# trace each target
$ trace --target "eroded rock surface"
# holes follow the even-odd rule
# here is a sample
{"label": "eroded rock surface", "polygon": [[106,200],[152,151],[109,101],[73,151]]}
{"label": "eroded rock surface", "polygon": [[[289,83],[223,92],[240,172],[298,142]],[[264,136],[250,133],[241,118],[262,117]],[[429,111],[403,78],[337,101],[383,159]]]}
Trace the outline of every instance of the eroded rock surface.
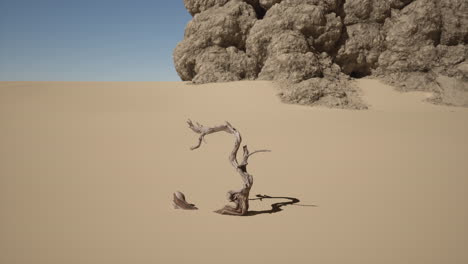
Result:
{"label": "eroded rock surface", "polygon": [[303,104],[321,104],[337,107],[362,108],[362,103],[356,99],[356,89],[348,83],[348,79],[374,75],[405,90],[422,90],[435,92],[434,102],[447,104],[468,106],[464,97],[468,98],[468,61],[468,1],[464,0],[184,0],[186,8],[194,17],[186,27],[184,40],[174,50],[174,60],[177,71],[182,80],[196,83],[219,82],[256,79],[282,81],[284,88],[281,92],[281,98],[285,101]]}

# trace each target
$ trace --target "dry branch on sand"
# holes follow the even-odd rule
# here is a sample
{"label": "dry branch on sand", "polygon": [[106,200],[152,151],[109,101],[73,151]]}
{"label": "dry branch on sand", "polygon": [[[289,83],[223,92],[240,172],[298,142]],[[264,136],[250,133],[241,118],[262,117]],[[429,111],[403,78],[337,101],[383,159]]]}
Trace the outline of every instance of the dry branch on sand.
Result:
{"label": "dry branch on sand", "polygon": [[229,160],[233,166],[240,175],[244,183],[242,188],[239,190],[232,190],[227,193],[227,197],[229,201],[234,203],[234,206],[228,205],[214,212],[229,215],[246,215],[249,207],[249,196],[250,190],[253,184],[253,177],[247,172],[248,158],[254,154],[260,152],[268,152],[271,150],[258,150],[250,153],[246,145],[243,146],[243,157],[241,162],[239,163],[237,159],[237,152],[241,144],[242,138],[240,132],[227,121],[226,124],[212,127],[206,127],[198,123],[193,123],[190,119],[187,122],[191,130],[200,135],[198,139],[198,144],[192,147],[191,150],[199,149],[205,136],[214,133],[223,131],[230,134],[234,135],[235,139],[234,147],[229,156]]}
{"label": "dry branch on sand", "polygon": [[178,191],[173,194],[173,205],[175,209],[193,210],[197,210],[198,208],[193,204],[188,203],[186,200],[185,196],[182,192]]}

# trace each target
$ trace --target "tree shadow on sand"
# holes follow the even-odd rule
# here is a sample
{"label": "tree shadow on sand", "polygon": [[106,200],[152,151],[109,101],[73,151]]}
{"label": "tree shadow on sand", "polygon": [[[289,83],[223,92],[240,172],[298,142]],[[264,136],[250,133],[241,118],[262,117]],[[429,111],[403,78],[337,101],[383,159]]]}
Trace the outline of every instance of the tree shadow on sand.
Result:
{"label": "tree shadow on sand", "polygon": [[282,207],[290,205],[304,206],[311,207],[318,207],[315,205],[308,205],[296,204],[300,202],[300,200],[299,199],[292,197],[274,197],[266,195],[262,195],[258,194],[255,196],[259,198],[249,199],[250,200],[258,200],[263,201],[263,199],[286,199],[291,201],[285,202],[280,202],[271,204],[271,209],[269,210],[253,211],[248,211],[246,215],[247,216],[253,216],[261,214],[271,214],[283,211]]}

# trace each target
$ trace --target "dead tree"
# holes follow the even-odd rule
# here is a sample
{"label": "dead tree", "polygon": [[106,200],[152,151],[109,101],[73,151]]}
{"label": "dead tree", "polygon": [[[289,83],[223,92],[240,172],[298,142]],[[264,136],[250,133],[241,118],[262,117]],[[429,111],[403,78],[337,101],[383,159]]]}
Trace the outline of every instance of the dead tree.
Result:
{"label": "dead tree", "polygon": [[240,164],[237,159],[237,153],[242,141],[241,135],[237,129],[235,128],[227,121],[226,124],[213,127],[206,127],[198,123],[194,124],[190,119],[187,122],[191,130],[200,135],[198,139],[198,145],[191,147],[191,151],[200,147],[205,136],[214,133],[223,131],[228,133],[234,135],[235,139],[234,147],[229,156],[229,161],[242,178],[244,184],[240,190],[232,190],[227,193],[227,199],[235,204],[234,206],[228,205],[214,212],[221,214],[242,216],[247,214],[249,206],[249,196],[250,190],[253,184],[253,177],[247,172],[248,158],[254,154],[260,152],[269,152],[269,150],[258,150],[250,153],[246,145],[243,146],[243,158]]}

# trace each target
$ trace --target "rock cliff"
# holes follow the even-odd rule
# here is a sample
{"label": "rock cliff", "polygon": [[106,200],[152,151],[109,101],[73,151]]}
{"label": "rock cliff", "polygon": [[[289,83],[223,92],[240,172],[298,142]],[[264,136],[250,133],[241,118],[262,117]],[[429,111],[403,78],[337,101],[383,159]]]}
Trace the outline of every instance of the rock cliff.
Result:
{"label": "rock cliff", "polygon": [[335,107],[364,108],[358,98],[356,89],[346,80],[373,75],[404,90],[422,90],[434,92],[433,102],[453,105],[468,106],[468,1],[464,0],[184,0],[185,6],[193,17],[186,27],[184,39],[174,50],[174,63],[181,80],[197,83],[218,82],[259,79],[282,81],[280,96],[286,102],[314,105],[323,104]]}

